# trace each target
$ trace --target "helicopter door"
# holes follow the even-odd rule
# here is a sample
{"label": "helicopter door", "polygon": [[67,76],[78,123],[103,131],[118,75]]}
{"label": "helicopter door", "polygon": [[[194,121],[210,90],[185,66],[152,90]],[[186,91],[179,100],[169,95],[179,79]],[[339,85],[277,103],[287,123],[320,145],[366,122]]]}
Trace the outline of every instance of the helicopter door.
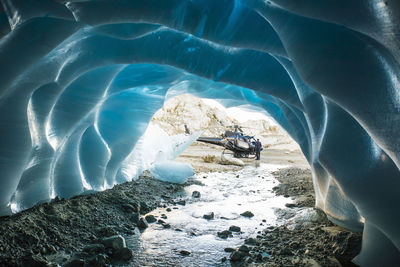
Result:
{"label": "helicopter door", "polygon": [[249,149],[249,144],[245,141],[238,139],[237,138],[238,143],[237,141],[237,146],[243,149]]}

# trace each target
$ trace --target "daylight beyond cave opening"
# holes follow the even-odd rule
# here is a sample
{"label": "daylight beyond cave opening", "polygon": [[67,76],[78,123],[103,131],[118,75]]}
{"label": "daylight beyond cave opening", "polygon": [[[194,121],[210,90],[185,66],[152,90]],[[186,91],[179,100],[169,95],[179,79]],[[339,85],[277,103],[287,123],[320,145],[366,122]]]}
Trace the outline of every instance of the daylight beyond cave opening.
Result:
{"label": "daylight beyond cave opening", "polygon": [[397,32],[400,22],[400,9],[397,1],[348,1],[294,4],[281,0],[231,0],[211,1],[165,0],[162,5],[153,0],[109,1],[70,1],[0,1],[0,85],[0,215],[10,214],[10,201],[24,208],[55,196],[70,197],[89,189],[100,190],[126,180],[121,173],[121,163],[129,156],[155,111],[162,107],[165,95],[190,93],[200,97],[225,99],[233,105],[250,103],[263,109],[298,143],[312,170],[317,206],[323,210],[333,222],[351,229],[364,229],[362,251],[357,261],[365,266],[392,261],[400,262],[400,209],[397,205],[400,187],[400,122],[400,42]]}

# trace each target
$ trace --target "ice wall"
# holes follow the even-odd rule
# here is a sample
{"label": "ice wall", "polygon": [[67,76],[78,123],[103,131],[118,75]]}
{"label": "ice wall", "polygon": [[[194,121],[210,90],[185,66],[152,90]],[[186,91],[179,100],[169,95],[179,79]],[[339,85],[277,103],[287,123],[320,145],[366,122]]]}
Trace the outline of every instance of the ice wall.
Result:
{"label": "ice wall", "polygon": [[90,190],[102,190],[124,180],[119,175],[155,111],[161,107],[165,98],[184,93],[221,100],[226,105],[249,104],[263,108],[298,142],[312,169],[318,207],[324,210],[332,221],[354,230],[364,229],[363,247],[357,262],[364,266],[387,266],[400,261],[400,207],[397,203],[400,194],[400,67],[399,31],[400,2],[373,0],[301,1],[279,0],[117,0],[111,1],[1,0],[0,15],[0,215],[6,214],[58,196],[68,197]]}

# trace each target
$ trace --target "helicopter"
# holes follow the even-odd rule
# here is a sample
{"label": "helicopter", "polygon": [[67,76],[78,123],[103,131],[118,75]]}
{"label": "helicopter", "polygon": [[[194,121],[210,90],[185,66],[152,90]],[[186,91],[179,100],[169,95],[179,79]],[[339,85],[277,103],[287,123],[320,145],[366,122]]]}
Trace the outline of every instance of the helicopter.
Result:
{"label": "helicopter", "polygon": [[225,148],[222,153],[224,154],[226,149],[232,151],[235,158],[251,158],[255,157],[256,152],[254,143],[256,142],[255,136],[244,135],[242,128],[238,125],[231,126],[226,127],[234,130],[227,130],[219,137],[198,137],[197,141],[216,145],[221,146]]}

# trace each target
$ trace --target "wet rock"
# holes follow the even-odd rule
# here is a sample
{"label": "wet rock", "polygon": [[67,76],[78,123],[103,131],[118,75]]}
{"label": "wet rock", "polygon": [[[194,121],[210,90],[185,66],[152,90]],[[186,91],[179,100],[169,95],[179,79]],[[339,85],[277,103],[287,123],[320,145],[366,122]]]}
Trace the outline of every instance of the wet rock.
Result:
{"label": "wet rock", "polygon": [[246,211],[240,214],[241,216],[250,218],[254,216],[254,214],[250,211]]}
{"label": "wet rock", "polygon": [[222,259],[221,257],[221,262],[226,262],[227,260],[226,256],[225,258],[224,256]]}
{"label": "wet rock", "polygon": [[157,222],[159,224],[163,224],[166,222],[164,220],[160,219],[158,219]]}
{"label": "wet rock", "polygon": [[21,265],[24,267],[46,267],[48,266],[48,262],[45,259],[38,255],[30,255],[23,258],[22,263]]}
{"label": "wet rock", "polygon": [[162,214],[161,217],[163,219],[167,219],[167,216],[164,214]]}
{"label": "wet rock", "polygon": [[167,223],[163,223],[165,224],[162,224],[164,228],[169,229],[167,228],[171,228],[171,225]]}
{"label": "wet rock", "polygon": [[192,197],[195,198],[200,198],[201,195],[199,191],[193,191],[192,193]]}
{"label": "wet rock", "polygon": [[235,249],[230,247],[228,247],[223,250],[226,252],[231,252],[235,251]]}
{"label": "wet rock", "polygon": [[297,206],[295,203],[286,203],[285,206],[289,208],[293,208]]}
{"label": "wet rock", "polygon": [[167,208],[166,210],[167,212],[171,212],[172,211],[171,208]]}
{"label": "wet rock", "polygon": [[231,237],[233,236],[231,231],[227,230],[220,232],[217,233],[218,237],[225,239],[229,238],[227,237]]}
{"label": "wet rock", "polygon": [[129,260],[133,257],[133,251],[127,247],[116,250],[113,254],[113,259],[116,260],[128,261]]}
{"label": "wet rock", "polygon": [[130,217],[131,217],[131,221],[135,223],[136,224],[139,222],[140,218],[140,214],[135,212],[133,213],[132,213]]}
{"label": "wet rock", "polygon": [[214,212],[209,212],[211,213],[204,214],[203,217],[205,219],[210,220],[214,218]]}
{"label": "wet rock", "polygon": [[154,217],[156,216],[151,215],[147,215],[145,218],[148,223],[153,223],[157,221],[158,220]]}
{"label": "wet rock", "polygon": [[235,262],[236,261],[241,261],[246,255],[246,254],[240,251],[236,251],[232,252],[230,256],[230,260]]}
{"label": "wet rock", "polygon": [[243,245],[239,247],[239,251],[246,253],[247,253],[251,250],[250,249],[248,246],[244,245]]}
{"label": "wet rock", "polygon": [[185,250],[181,250],[180,253],[181,255],[186,256],[187,256],[191,254],[190,252]]}
{"label": "wet rock", "polygon": [[91,255],[104,253],[105,249],[105,246],[102,244],[90,244],[92,245],[88,245],[83,248],[83,251]]}
{"label": "wet rock", "polygon": [[148,223],[145,218],[140,218],[140,219],[137,225],[138,225],[139,228],[144,229],[148,227]]}
{"label": "wet rock", "polygon": [[85,263],[85,267],[88,266],[98,267],[99,266],[105,266],[107,261],[107,256],[103,254],[97,254],[99,255],[94,256],[87,260],[87,263]]}
{"label": "wet rock", "polygon": [[179,205],[185,206],[186,205],[186,201],[185,200],[181,200],[176,203]]}
{"label": "wet rock", "polygon": [[229,230],[233,232],[240,232],[241,230],[241,228],[237,226],[230,226]]}
{"label": "wet rock", "polygon": [[147,204],[147,203],[142,201],[141,203],[140,201],[140,214],[142,214],[142,215],[147,213],[151,211],[151,209]]}
{"label": "wet rock", "polygon": [[116,236],[107,237],[102,239],[100,242],[107,248],[112,248],[116,250],[126,247],[125,239],[120,235],[116,235]]}
{"label": "wet rock", "polygon": [[245,240],[245,244],[247,245],[251,245],[252,246],[256,245],[257,241],[255,238],[249,238]]}

